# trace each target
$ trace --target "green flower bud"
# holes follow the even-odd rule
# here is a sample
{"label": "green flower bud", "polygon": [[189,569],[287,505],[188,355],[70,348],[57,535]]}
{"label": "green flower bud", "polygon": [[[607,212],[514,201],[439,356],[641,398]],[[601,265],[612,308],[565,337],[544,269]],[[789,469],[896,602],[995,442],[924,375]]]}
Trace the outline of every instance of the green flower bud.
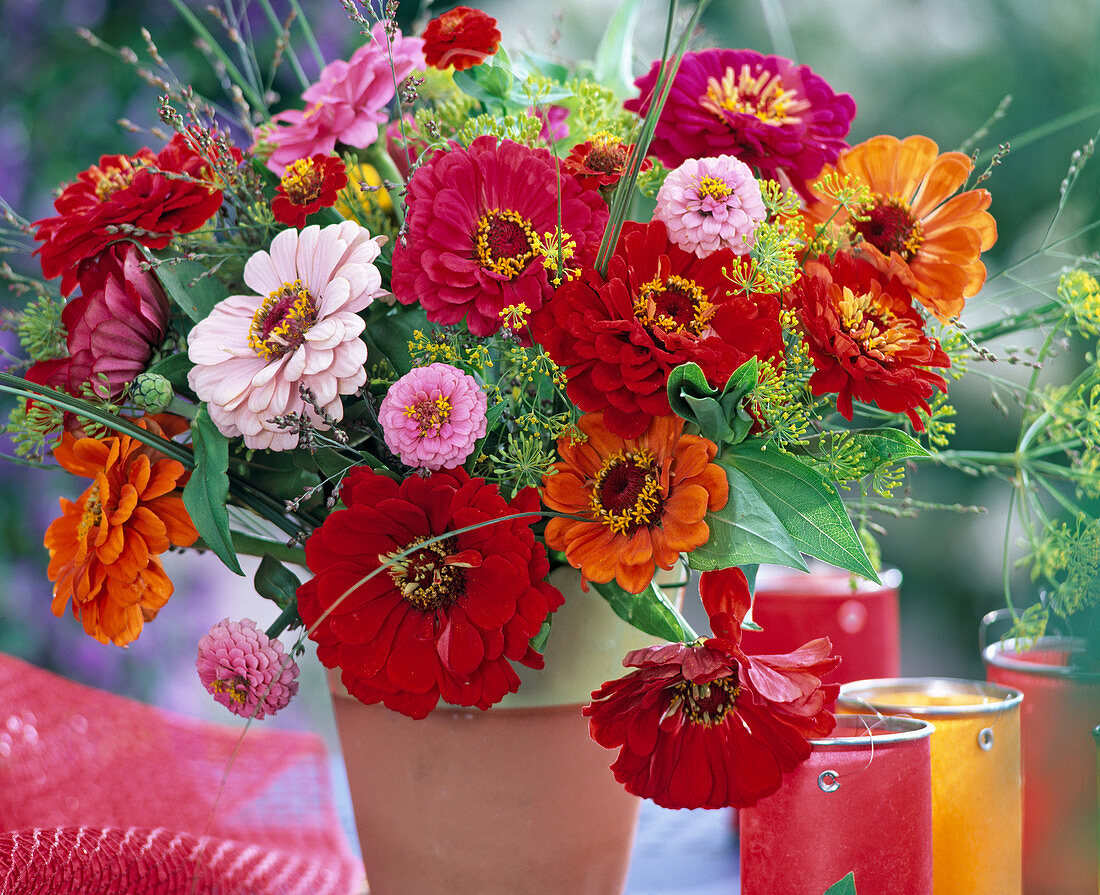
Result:
{"label": "green flower bud", "polygon": [[146,372],[137,376],[131,383],[129,389],[129,398],[138,409],[148,413],[158,413],[166,409],[174,397],[174,392],[171,383],[162,375]]}

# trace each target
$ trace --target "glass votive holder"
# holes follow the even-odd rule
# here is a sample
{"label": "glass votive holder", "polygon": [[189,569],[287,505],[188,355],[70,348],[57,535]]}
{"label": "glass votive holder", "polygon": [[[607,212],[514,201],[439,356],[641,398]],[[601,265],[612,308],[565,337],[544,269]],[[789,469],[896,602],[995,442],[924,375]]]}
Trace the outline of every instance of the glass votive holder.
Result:
{"label": "glass votive holder", "polygon": [[868,712],[906,716],[932,722],[936,727],[931,739],[934,872],[935,895],[1020,895],[1022,884],[1022,813],[1020,731],[1021,691],[986,682],[938,678],[861,680],[842,686],[837,711]]}
{"label": "glass votive holder", "polygon": [[899,571],[895,569],[882,570],[878,584],[829,565],[815,562],[809,572],[775,566],[761,566],[757,575],[751,619],[764,630],[742,632],[742,646],[752,654],[780,654],[793,651],[807,642],[826,635],[833,645],[832,653],[841,657],[841,664],[830,676],[829,681],[842,683],[864,679],[897,677],[900,673]]}
{"label": "glass votive holder", "polygon": [[932,812],[930,742],[933,726],[922,720],[850,714],[837,716],[837,726],[829,738],[811,740],[811,757],[785,776],[780,790],[739,813],[741,895],[817,895],[852,871],[859,895],[932,895]]}
{"label": "glass votive holder", "polygon": [[1096,760],[1089,731],[1100,721],[1100,673],[1074,663],[1086,650],[1085,640],[1046,635],[1025,643],[1011,638],[988,645],[982,650],[988,681],[1020,690],[1025,695],[1021,711],[1021,736],[1023,783],[1023,891],[1029,895],[1096,895],[1100,881],[1096,824],[1097,796],[1094,771]]}

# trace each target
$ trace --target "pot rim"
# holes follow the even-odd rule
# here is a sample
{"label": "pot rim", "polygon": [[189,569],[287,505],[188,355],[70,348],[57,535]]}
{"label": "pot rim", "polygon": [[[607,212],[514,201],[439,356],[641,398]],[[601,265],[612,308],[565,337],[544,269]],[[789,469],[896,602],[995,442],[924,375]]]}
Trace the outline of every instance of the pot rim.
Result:
{"label": "pot rim", "polygon": [[[869,709],[896,714],[904,714],[923,719],[971,717],[985,715],[994,715],[1018,707],[1024,698],[1020,690],[991,682],[939,677],[919,678],[890,678],[855,681],[842,685],[836,705],[861,710]],[[954,705],[916,705],[888,700],[891,694],[919,692],[934,696],[962,696],[983,697],[994,701]]]}
{"label": "pot rim", "polygon": [[1046,635],[1041,637],[1031,639],[1029,649],[1019,650],[1017,646],[1028,641],[1024,638],[1009,638],[989,644],[981,651],[984,663],[1003,669],[1038,676],[1070,679],[1093,683],[1100,683],[1100,672],[1093,672],[1064,665],[1055,665],[1021,660],[1018,656],[1039,649],[1065,649],[1071,652],[1083,652],[1086,642],[1081,638],[1053,635]]}
{"label": "pot rim", "polygon": [[814,747],[853,747],[864,748],[918,740],[931,736],[935,729],[932,723],[923,719],[869,714],[842,714],[837,716],[838,725],[842,719],[857,719],[863,723],[868,731],[868,736],[832,736],[810,739],[809,743]]}

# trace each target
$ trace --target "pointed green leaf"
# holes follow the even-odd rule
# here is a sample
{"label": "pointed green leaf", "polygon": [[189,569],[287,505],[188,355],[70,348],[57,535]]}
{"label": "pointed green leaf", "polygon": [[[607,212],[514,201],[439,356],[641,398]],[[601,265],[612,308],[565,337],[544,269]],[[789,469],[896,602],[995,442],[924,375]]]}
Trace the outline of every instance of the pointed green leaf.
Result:
{"label": "pointed green leaf", "polygon": [[804,463],[770,443],[761,444],[757,439],[732,447],[717,462],[724,467],[738,469],[781,522],[801,552],[878,582],[878,577],[833,485]]}
{"label": "pointed green leaf", "polygon": [[827,889],[822,895],[857,895],[854,876],[854,870]]}
{"label": "pointed green leaf", "polygon": [[696,638],[696,634],[674,605],[664,594],[659,585],[652,583],[639,594],[630,594],[613,580],[607,583],[590,583],[606,601],[617,615],[640,630],[668,641],[692,642]]}
{"label": "pointed green leaf", "polygon": [[529,641],[530,648],[540,654],[544,652],[551,632],[553,613],[547,616],[539,630]]}
{"label": "pointed green leaf", "polygon": [[722,390],[711,386],[699,366],[691,362],[679,365],[670,374],[667,389],[669,402],[673,411],[682,418],[698,425],[703,436],[718,444],[735,444],[747,438],[755,419],[743,408],[744,401],[756,387],[758,380],[758,360],[753,356],[731,375]]}
{"label": "pointed green leaf", "polygon": [[228,469],[228,440],[218,431],[203,406],[191,424],[192,446],[196,463],[183,493],[183,502],[202,540],[232,572],[244,576],[233,546],[229,525],[227,504],[229,487]]}
{"label": "pointed green leaf", "polygon": [[183,261],[176,264],[158,264],[155,268],[155,274],[160,281],[168,298],[178,305],[191,320],[195,322],[205,319],[216,304],[227,297],[227,289],[216,277],[209,275],[208,269],[197,261]]}
{"label": "pointed green leaf", "polygon": [[428,331],[428,324],[426,318],[420,308],[403,308],[397,313],[388,312],[377,316],[372,314],[361,337],[368,346],[368,367],[384,359],[388,360],[395,369],[397,376],[402,376],[412,369],[413,363],[409,348],[415,330]]}
{"label": "pointed green leaf", "polygon": [[193,366],[186,352],[168,355],[149,367],[146,372],[162,375],[172,384],[175,389],[189,388],[187,376]]}
{"label": "pointed green leaf", "polygon": [[296,600],[296,592],[300,582],[298,578],[278,560],[269,554],[265,554],[261,560],[256,572],[254,580],[255,589],[259,595],[274,601],[281,609],[285,609]]}
{"label": "pointed green leaf", "polygon": [[594,61],[594,73],[596,81],[612,90],[617,98],[625,99],[634,92],[633,52],[634,48],[634,33],[643,0],[625,0],[611,18],[596,51]]}
{"label": "pointed green leaf", "polygon": [[736,468],[722,464],[729,486],[729,498],[723,510],[709,513],[706,518],[711,533],[707,543],[688,554],[689,565],[694,569],[705,571],[764,563],[779,564],[805,570],[806,566],[797,545],[779,518],[757,492],[749,478]]}

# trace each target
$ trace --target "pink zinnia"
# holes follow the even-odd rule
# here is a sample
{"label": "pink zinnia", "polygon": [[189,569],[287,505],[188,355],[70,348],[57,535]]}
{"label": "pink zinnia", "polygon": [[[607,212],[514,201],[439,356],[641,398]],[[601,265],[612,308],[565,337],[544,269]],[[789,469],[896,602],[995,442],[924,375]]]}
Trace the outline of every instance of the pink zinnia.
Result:
{"label": "pink zinnia", "polygon": [[76,395],[81,394],[85,383],[90,383],[94,393],[102,398],[119,399],[126,385],[146,369],[154,351],[164,339],[170,314],[169,305],[159,281],[151,272],[142,269],[143,256],[131,243],[117,243],[94,259],[80,266],[79,280],[81,293],[66,304],[61,319],[66,329],[69,357],[36,363],[27,373],[30,380],[54,386]]}
{"label": "pink zinnia", "polygon": [[583,267],[593,263],[609,211],[597,192],[585,189],[546,151],[487,135],[476,138],[467,149],[453,142],[448,150],[439,150],[417,169],[408,185],[405,240],[394,248],[392,290],[402,304],[421,303],[429,321],[451,326],[465,319],[472,334],[487,337],[502,328],[501,310],[523,303],[536,312],[554,292],[537,241],[557,232],[559,221],[566,237],[577,244],[568,266]]}
{"label": "pink zinnia", "polygon": [[745,254],[750,250],[754,229],[766,216],[759,186],[748,166],[732,155],[687,160],[668,175],[657,196],[654,218],[666,223],[671,241],[683,249],[703,258],[722,247],[730,248],[736,254]]}
{"label": "pink zinnia", "polygon": [[[684,54],[648,150],[667,167],[675,168],[686,160],[729,153],[773,179],[783,176],[793,185],[803,190],[843,149],[856,106],[848,94],[836,94],[826,82],[807,67],[778,56],[764,56],[752,50],[710,49]],[[657,60],[646,74],[634,82],[642,95],[625,103],[625,107],[644,116],[649,109],[660,66]]]}
{"label": "pink zinnia", "polygon": [[341,396],[351,394],[366,382],[367,345],[358,337],[366,324],[359,313],[385,293],[375,261],[386,237],[374,237],[357,223],[347,221],[321,229],[315,225],[300,231],[288,229],[274,237],[269,251],[256,252],[244,266],[244,282],[257,294],[231,296],[220,303],[190,331],[188,354],[195,365],[187,377],[192,389],[207,406],[212,420],[227,437],[243,436],[246,447],[286,450],[296,447],[299,434],[277,424],[274,418],[293,412],[307,415],[314,426],[325,429],[326,423],[300,394],[300,386],[311,390],[314,400],[333,421],[343,418]]}
{"label": "pink zinnia", "polygon": [[381,404],[379,418],[387,447],[408,466],[433,471],[457,466],[464,462],[486,432],[487,397],[473,377],[448,364],[434,363],[425,367],[413,369],[391,386]]}
{"label": "pink zinnia", "polygon": [[421,38],[402,37],[399,30],[388,36],[381,22],[372,29],[370,40],[356,51],[349,61],[336,60],[322,70],[319,81],[305,90],[302,95],[307,104],[306,109],[285,111],[274,116],[274,126],[265,134],[265,141],[277,147],[266,165],[281,178],[287,165],[298,159],[318,154],[331,155],[337,142],[356,148],[368,148],[378,139],[379,125],[389,119],[388,105],[395,97],[395,84],[400,85],[414,70],[425,67]]}
{"label": "pink zinnia", "polygon": [[298,691],[298,665],[285,653],[282,642],[270,638],[249,619],[233,622],[226,618],[213,626],[199,641],[196,665],[202,685],[221,704],[237,715],[259,720],[284,708]]}

